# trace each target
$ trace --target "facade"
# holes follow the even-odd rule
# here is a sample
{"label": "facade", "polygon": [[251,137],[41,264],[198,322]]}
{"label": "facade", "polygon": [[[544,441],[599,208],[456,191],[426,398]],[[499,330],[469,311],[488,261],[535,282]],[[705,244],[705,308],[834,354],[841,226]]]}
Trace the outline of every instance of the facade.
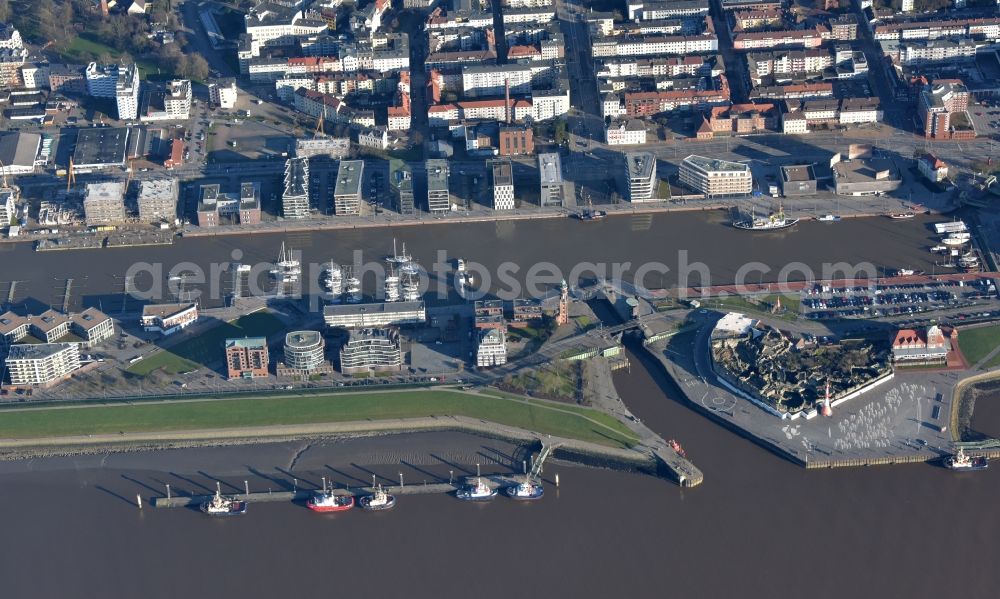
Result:
{"label": "facade", "polygon": [[309,158],[294,157],[287,160],[284,175],[284,187],[282,195],[282,216],[287,219],[299,219],[308,217],[310,213],[309,172]]}
{"label": "facade", "polygon": [[946,362],[948,353],[951,348],[952,335],[947,335],[936,325],[923,330],[909,329],[902,329],[896,332],[892,341],[893,362],[898,363],[937,363],[941,364]]}
{"label": "facade", "polygon": [[477,300],[474,304],[474,321],[476,329],[501,329],[505,328],[506,324],[504,317],[504,308],[502,300]]}
{"label": "facade", "polygon": [[256,338],[227,339],[225,343],[225,354],[229,380],[240,378],[264,378],[268,377],[269,356],[266,338],[258,337]]}
{"label": "facade", "polygon": [[752,174],[749,166],[741,163],[703,157],[696,155],[690,155],[682,161],[679,171],[679,179],[682,184],[692,189],[703,193],[707,197],[738,197],[750,195],[752,191]]}
{"label": "facade", "polygon": [[201,185],[201,196],[197,208],[197,221],[199,226],[208,227],[219,226],[224,218],[240,224],[256,224],[261,222],[260,185],[256,182],[243,182],[240,187],[239,194],[220,192],[220,184]]}
{"label": "facade", "polygon": [[361,214],[362,206],[362,180],[364,168],[364,160],[343,160],[339,165],[334,194],[334,211],[337,216],[355,216]]}
{"label": "facade", "polygon": [[[87,65],[84,71],[84,76],[86,84],[86,90],[89,95],[93,97],[114,99],[116,96],[116,85],[119,75],[119,71],[122,67],[115,65],[101,65],[93,61]],[[68,69],[72,74],[72,69]]]}
{"label": "facade", "polygon": [[21,344],[11,346],[5,363],[12,386],[46,386],[60,381],[70,376],[72,372],[80,368],[80,350],[78,345],[73,343],[46,343],[42,344]]}
{"label": "facade", "polygon": [[491,166],[491,178],[493,197],[493,210],[513,210],[515,207],[514,188],[512,172],[512,163],[508,160],[495,160]]}
{"label": "facade", "polygon": [[449,185],[449,164],[447,160],[439,159],[431,159],[426,161],[427,183],[427,210],[432,213],[437,212],[445,212],[450,211],[451,207]]}
{"label": "facade", "polygon": [[316,370],[322,367],[325,362],[325,342],[322,335],[318,331],[305,330],[286,333],[284,347],[284,367],[305,372]]}
{"label": "facade", "polygon": [[609,145],[638,145],[647,143],[647,131],[644,123],[637,119],[626,119],[628,120],[612,121],[606,128],[606,143]]}
{"label": "facade", "polygon": [[67,315],[51,309],[39,315],[20,316],[11,312],[0,315],[0,349],[6,348],[30,336],[45,343],[55,343],[70,335],[80,338],[72,342],[87,348],[100,344],[114,335],[114,325],[110,317],[94,308],[89,308],[80,313]]}
{"label": "facade", "polygon": [[[132,120],[137,118],[139,105],[140,91],[140,76],[137,66],[133,63],[118,68],[118,77],[115,82],[115,92],[114,96],[116,100],[118,116],[119,120]],[[190,105],[190,85],[188,81],[188,108]]]}
{"label": "facade", "polygon": [[484,368],[506,364],[507,358],[506,338],[505,331],[501,328],[487,328],[479,330],[479,336],[476,354],[476,359],[477,367]]}
{"label": "facade", "polygon": [[871,157],[870,148],[866,146],[851,146],[845,159],[839,152],[831,160],[833,172],[835,194],[840,195],[850,195],[854,196],[875,195],[890,192],[901,187],[902,181],[899,171],[891,160]]}
{"label": "facade", "polygon": [[350,139],[347,137],[337,137],[319,136],[311,139],[296,139],[295,155],[299,157],[326,156],[336,159],[344,158],[350,155]]}
{"label": "facade", "polygon": [[197,303],[173,303],[171,304],[150,304],[143,307],[140,323],[144,331],[161,333],[165,337],[180,331],[196,322],[199,317]]}
{"label": "facade", "polygon": [[540,186],[540,193],[539,200],[540,206],[566,206],[566,187],[562,172],[560,155],[556,153],[544,153],[538,155]]}
{"label": "facade", "polygon": [[810,165],[784,165],[780,167],[782,192],[785,197],[795,197],[816,195],[817,191],[817,182],[813,167]]}
{"label": "facade", "polygon": [[179,192],[179,180],[171,178],[167,179],[144,180],[140,182],[137,200],[139,219],[144,222],[150,223],[161,222],[172,222],[176,217]]}
{"label": "facade", "polygon": [[413,214],[416,212],[414,191],[413,186],[413,174],[412,170],[406,162],[399,159],[390,159],[390,184],[395,208],[400,214],[407,215]]}
{"label": "facade", "polygon": [[212,104],[222,109],[231,109],[235,107],[238,96],[236,82],[235,78],[226,78],[208,85],[210,100]]}
{"label": "facade", "polygon": [[[956,80],[940,82],[923,90],[920,95],[917,108],[918,117],[924,124],[924,138],[948,139],[956,136],[953,120],[954,115],[966,112],[969,100],[969,91],[962,83]],[[976,134],[973,129],[972,136]]]}
{"label": "facade", "polygon": [[932,154],[925,154],[918,159],[917,164],[919,172],[930,181],[935,183],[939,183],[947,179],[948,175],[948,165]]}
{"label": "facade", "polygon": [[0,227],[5,227],[16,221],[17,215],[17,208],[15,200],[15,191],[8,189],[4,189],[0,191]]}
{"label": "facade", "polygon": [[167,83],[164,87],[148,90],[143,103],[143,110],[140,116],[140,121],[185,120],[189,118],[192,101],[192,89],[190,80],[174,80]]}
{"label": "facade", "polygon": [[86,223],[90,226],[112,224],[119,224],[125,222],[125,207],[124,203],[125,187],[124,182],[118,181],[103,182],[87,184],[83,201],[83,205]]}
{"label": "facade", "polygon": [[655,201],[657,196],[656,156],[649,152],[634,152],[624,154],[627,169],[628,197],[629,202],[640,202]]}
{"label": "facade", "polygon": [[519,125],[501,124],[499,130],[499,138],[498,151],[499,155],[504,156],[529,155],[534,153],[533,136],[533,131],[531,127],[523,125]]}
{"label": "facade", "polygon": [[398,371],[402,369],[403,359],[398,330],[386,328],[370,328],[351,331],[349,338],[340,351],[340,362],[341,372],[345,374],[391,371]]}
{"label": "facade", "polygon": [[418,324],[426,322],[426,310],[424,302],[420,301],[380,303],[328,305],[323,307],[323,315],[326,326],[342,328],[363,328],[393,326],[408,324]]}

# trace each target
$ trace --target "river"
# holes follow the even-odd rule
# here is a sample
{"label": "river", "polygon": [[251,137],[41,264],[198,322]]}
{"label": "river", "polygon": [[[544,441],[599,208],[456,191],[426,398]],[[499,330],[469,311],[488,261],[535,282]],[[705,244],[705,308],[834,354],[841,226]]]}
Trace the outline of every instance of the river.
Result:
{"label": "river", "polygon": [[[933,273],[935,256],[926,250],[937,241],[929,224],[943,219],[924,215],[905,222],[879,218],[847,219],[839,223],[802,222],[790,231],[766,234],[733,230],[722,211],[611,216],[602,222],[585,223],[569,219],[489,222],[275,234],[234,235],[178,239],[174,245],[35,253],[27,243],[0,244],[0,302],[5,302],[11,281],[16,281],[13,304],[34,309],[51,305],[62,306],[68,278],[72,278],[69,307],[102,306],[111,313],[119,311],[127,273],[132,273],[129,290],[153,290],[153,271],[162,284],[172,268],[185,261],[195,265],[210,279],[218,280],[216,294],[206,285],[188,284],[187,289],[202,289],[202,306],[218,306],[232,285],[230,275],[212,276],[211,264],[226,264],[232,260],[254,265],[275,260],[282,242],[300,253],[305,266],[333,260],[347,264],[354,262],[354,250],[362,251],[360,262],[378,261],[391,252],[393,235],[429,271],[434,281],[444,280],[431,269],[443,251],[447,259],[465,258],[476,273],[476,282],[499,296],[520,297],[550,290],[563,276],[570,279],[575,266],[594,262],[600,274],[613,277],[615,264],[621,265],[624,280],[633,280],[640,265],[653,265],[643,279],[648,288],[732,283],[743,265],[760,262],[745,275],[748,283],[776,281],[783,267],[799,262],[802,268],[791,268],[789,279],[803,279],[803,268],[821,277],[824,263],[870,264],[877,269],[913,268]],[[697,273],[685,278],[686,265],[704,262],[711,280],[703,281]],[[547,261],[555,267],[554,274],[545,269],[528,278],[532,265]],[[364,280],[367,293],[377,288],[377,278],[372,274]],[[527,278],[541,279],[535,290],[522,285]],[[502,280],[497,270],[506,263],[511,274]],[[152,294],[165,300],[172,299],[164,284],[164,292]],[[266,270],[261,268],[261,287],[265,287]],[[319,267],[306,272],[316,279]],[[132,269],[145,262],[150,268]],[[580,277],[592,278],[588,269]]]}
{"label": "river", "polygon": [[[808,472],[719,427],[677,400],[678,395],[653,362],[632,354],[632,370],[615,374],[615,383],[628,406],[660,435],[680,440],[706,476],[705,484],[689,490],[646,476],[552,464],[546,466],[547,495],[540,503],[520,504],[501,499],[487,505],[467,505],[445,496],[404,496],[394,512],[317,515],[292,504],[255,504],[244,518],[214,521],[192,510],[136,509],[135,494],[158,495],[168,481],[176,492],[206,492],[220,478],[231,491],[249,479],[253,490],[319,484],[323,475],[339,485],[368,482],[372,472],[391,482],[403,471],[408,485],[473,470],[481,462],[485,471],[505,471],[492,458],[512,454],[509,445],[451,432],[353,440],[46,459],[0,464],[0,508],[5,539],[0,568],[0,595],[12,599],[45,597],[172,598],[185,594],[255,597],[297,594],[430,597],[634,597],[988,597],[1000,584],[995,564],[1000,477],[994,472],[958,475],[928,464]],[[550,484],[559,472],[560,489]]]}

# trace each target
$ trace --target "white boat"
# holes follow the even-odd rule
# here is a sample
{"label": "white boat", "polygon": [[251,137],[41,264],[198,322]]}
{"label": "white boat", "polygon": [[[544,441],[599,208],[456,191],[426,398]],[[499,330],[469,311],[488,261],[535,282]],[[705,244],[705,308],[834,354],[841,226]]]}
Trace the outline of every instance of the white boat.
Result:
{"label": "white boat", "polygon": [[397,252],[396,241],[394,238],[393,243],[393,254],[385,259],[391,263],[401,266],[408,263],[412,262],[412,256],[406,253],[406,247],[404,242],[402,245],[402,252]]}
{"label": "white boat", "polygon": [[911,219],[915,217],[915,213],[911,212],[899,212],[897,213],[890,213],[886,215],[891,219],[900,220]]}
{"label": "white boat", "polygon": [[832,214],[826,214],[815,219],[822,222],[839,222],[842,218],[838,215]]}
{"label": "white boat", "polygon": [[748,218],[733,221],[732,225],[737,229],[757,231],[771,231],[787,229],[797,224],[799,219],[786,217],[781,206],[779,206],[779,210],[775,213],[763,218],[758,218],[752,210]]}
{"label": "white boat", "polygon": [[370,511],[380,511],[392,509],[396,504],[396,497],[386,492],[380,484],[374,490],[373,494],[362,497],[358,502],[361,508]]}
{"label": "white boat", "polygon": [[935,231],[939,234],[942,235],[950,233],[964,232],[968,230],[967,224],[960,220],[956,220],[951,222],[937,223],[934,224]]}
{"label": "white boat", "polygon": [[213,516],[223,516],[242,515],[246,513],[248,505],[246,500],[240,500],[236,498],[222,495],[220,483],[217,482],[217,490],[215,495],[209,500],[201,504],[200,509],[203,513]]}
{"label": "white boat", "polygon": [[527,476],[524,481],[506,488],[504,492],[511,499],[522,501],[530,501],[542,498],[544,494],[544,487],[540,484],[533,483]]}
{"label": "white boat", "polygon": [[948,234],[943,238],[948,239],[958,239],[964,241],[969,241],[971,238],[971,234],[968,232],[954,232]]}
{"label": "white boat", "polygon": [[895,271],[895,276],[912,276],[918,273],[912,269],[902,268]]}
{"label": "white boat", "polygon": [[343,290],[343,272],[340,266],[332,261],[323,270],[321,276],[321,284],[326,291],[335,297],[339,297]]}
{"label": "white boat", "polygon": [[949,249],[948,247],[942,244],[938,244],[930,248],[930,251],[936,253],[944,253],[948,251]]}
{"label": "white boat", "polygon": [[984,470],[988,468],[988,460],[985,456],[969,457],[960,446],[956,454],[944,459],[944,464],[946,468],[958,471],[973,471]]}
{"label": "white boat", "polygon": [[387,275],[384,282],[384,302],[396,302],[400,301],[400,277],[391,273]]}
{"label": "white boat", "polygon": [[459,296],[464,299],[467,299],[473,289],[474,282],[472,273],[468,271],[464,260],[458,258],[457,262],[456,273],[456,283]]}
{"label": "white boat", "polygon": [[958,265],[961,268],[968,271],[976,271],[980,269],[980,264],[979,257],[973,252],[968,252],[959,257]]}
{"label": "white boat", "polygon": [[949,237],[942,240],[942,243],[946,246],[952,247],[965,245],[968,241],[967,239],[963,239],[959,237]]}
{"label": "white boat", "polygon": [[360,303],[362,300],[361,284],[360,280],[352,275],[348,277],[344,280],[343,291],[344,300],[349,303]]}
{"label": "white boat", "polygon": [[270,270],[270,274],[280,283],[292,283],[296,281],[301,274],[301,266],[299,261],[293,258],[291,249],[287,251],[284,242],[282,243],[278,258],[273,268]]}

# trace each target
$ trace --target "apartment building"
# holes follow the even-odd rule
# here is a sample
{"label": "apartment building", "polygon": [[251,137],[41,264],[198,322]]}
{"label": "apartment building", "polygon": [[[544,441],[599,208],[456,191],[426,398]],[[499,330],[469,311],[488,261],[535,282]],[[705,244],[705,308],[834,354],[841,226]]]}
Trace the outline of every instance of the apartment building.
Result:
{"label": "apartment building", "polygon": [[955,136],[955,132],[952,122],[953,115],[964,112],[968,109],[969,91],[959,80],[935,82],[934,86],[929,86],[921,92],[917,107],[918,117],[924,124],[924,134],[926,138],[948,139]]}
{"label": "apartment building", "polygon": [[647,143],[647,132],[645,124],[641,120],[635,119],[624,119],[620,120],[612,120],[606,127],[605,134],[607,145],[638,145]]}
{"label": "apartment building", "polygon": [[[138,115],[140,92],[140,76],[136,65],[132,63],[119,68],[117,78],[115,82],[115,95],[119,120],[129,120],[136,119]],[[188,104],[190,104],[190,90],[188,86]]]}
{"label": "apartment building", "polygon": [[160,179],[144,180],[140,182],[137,199],[138,213],[140,221],[149,223],[164,222],[173,222],[177,217],[177,204],[179,196],[179,181],[173,178],[168,179]]}
{"label": "apartment building", "polygon": [[476,363],[478,368],[486,368],[506,364],[507,360],[506,335],[504,329],[500,328],[485,328],[479,330],[477,350],[476,351]]}
{"label": "apartment building", "polygon": [[349,329],[394,326],[409,324],[420,324],[426,322],[426,308],[423,301],[401,301],[365,304],[338,304],[324,306],[323,311],[324,324],[328,327]]}
{"label": "apartment building", "polygon": [[85,219],[87,226],[113,224],[119,224],[124,222],[126,217],[124,204],[125,184],[121,181],[107,181],[98,183],[88,183],[85,189],[83,204]]}
{"label": "apartment building", "polygon": [[746,50],[760,48],[794,47],[811,48],[819,47],[824,41],[823,34],[817,30],[781,30],[777,31],[749,32],[734,34],[733,39],[734,50]]}
{"label": "apartment building", "polygon": [[416,212],[412,170],[407,163],[399,159],[390,159],[390,175],[389,182],[391,187],[395,210],[401,214],[406,215],[414,214]]}
{"label": "apartment building", "polygon": [[287,219],[299,219],[308,217],[310,213],[309,170],[309,158],[295,157],[287,160],[284,173],[284,187],[282,195],[282,216]]}
{"label": "apartment building", "polygon": [[738,197],[750,195],[752,188],[752,175],[749,166],[745,164],[695,155],[690,155],[682,161],[679,171],[679,179],[682,184],[705,195],[710,198],[721,197]]}
{"label": "apartment building", "polygon": [[231,109],[235,107],[238,96],[236,82],[235,78],[225,78],[212,83],[208,85],[210,100],[211,103],[221,109]]}
{"label": "apartment building", "polygon": [[596,58],[619,56],[643,56],[667,54],[681,55],[714,52],[718,51],[718,38],[713,34],[686,36],[662,36],[658,35],[644,36],[613,36],[595,39],[592,44],[592,56]]}
{"label": "apartment building", "polygon": [[220,184],[203,185],[200,189],[200,197],[196,212],[198,225],[204,227],[214,227],[230,221],[234,224],[256,224],[261,222],[260,182],[242,182],[238,193],[224,193],[220,191]]}
{"label": "apartment building", "polygon": [[425,168],[427,176],[427,210],[432,213],[450,211],[451,207],[449,187],[449,164],[447,160],[439,159],[430,159],[425,162]]}
{"label": "apartment building", "polygon": [[626,165],[626,172],[628,188],[628,201],[633,202],[644,202],[658,200],[657,196],[656,157],[652,152],[632,152],[624,154]]}
{"label": "apartment building", "polygon": [[338,216],[353,216],[360,215],[362,210],[362,185],[364,166],[364,160],[342,160],[339,165],[334,194],[334,213]]}
{"label": "apartment building", "polygon": [[11,346],[5,362],[6,368],[12,385],[16,387],[47,386],[68,378],[75,371],[81,367],[79,345],[72,343],[45,343],[43,344],[21,344]]}
{"label": "apartment building", "polygon": [[560,155],[556,153],[543,153],[538,155],[540,186],[540,198],[539,202],[541,206],[566,206],[566,187],[562,172]]}
{"label": "apartment building", "polygon": [[342,347],[339,353],[340,369],[343,374],[353,374],[373,372],[398,371],[403,368],[403,356],[398,331],[390,328],[369,328],[350,331],[348,340]]}
{"label": "apartment building", "polygon": [[493,198],[493,210],[513,210],[515,207],[514,186],[512,172],[512,165],[509,159],[493,161],[491,167],[491,179]]}
{"label": "apartment building", "polygon": [[225,356],[229,380],[243,378],[266,378],[269,374],[268,370],[269,364],[269,354],[266,338],[261,337],[230,339],[225,340]]}
{"label": "apartment building", "polygon": [[140,324],[145,332],[157,332],[164,336],[168,336],[180,331],[195,323],[199,319],[198,305],[194,303],[168,303],[164,304],[148,304],[144,306],[140,320]]}

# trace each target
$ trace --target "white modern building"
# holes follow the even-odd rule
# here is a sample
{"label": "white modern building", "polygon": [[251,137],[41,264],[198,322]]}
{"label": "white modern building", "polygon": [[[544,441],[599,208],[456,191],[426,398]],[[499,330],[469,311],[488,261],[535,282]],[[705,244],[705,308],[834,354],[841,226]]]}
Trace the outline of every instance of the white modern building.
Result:
{"label": "white modern building", "polygon": [[102,98],[116,98],[116,84],[118,79],[120,67],[117,65],[100,65],[95,62],[91,62],[86,68],[84,72],[88,96]]}
{"label": "white modern building", "polygon": [[561,167],[561,159],[559,153],[543,153],[538,156],[540,186],[540,206],[566,206],[566,188]]}
{"label": "white modern building", "polygon": [[362,206],[362,183],[364,168],[364,160],[345,160],[340,162],[334,192],[334,211],[337,216],[356,216],[361,214]]}
{"label": "white modern building", "polygon": [[627,168],[628,196],[629,202],[640,202],[655,201],[657,196],[656,156],[649,152],[631,152],[624,154]]}
{"label": "white modern building", "polygon": [[147,332],[157,332],[165,336],[176,333],[197,322],[199,316],[197,303],[172,303],[170,304],[149,304],[144,306],[140,321],[143,330]]}
{"label": "white modern building", "polygon": [[287,160],[284,175],[284,187],[282,195],[282,216],[287,219],[299,219],[308,217],[310,213],[309,168],[309,158],[295,157]]}
{"label": "white modern building", "polygon": [[477,367],[481,368],[502,365],[507,362],[507,353],[505,333],[503,328],[484,328],[479,330],[479,337],[476,355],[476,359]]}
{"label": "white modern building", "polygon": [[425,162],[427,177],[427,208],[429,212],[448,212],[451,208],[449,185],[449,165],[447,160],[437,159],[430,159]]}
{"label": "white modern building", "polygon": [[143,103],[143,109],[139,120],[146,121],[175,120],[185,120],[189,118],[192,101],[191,81],[187,80],[174,80],[169,82],[163,87],[148,90]]}
{"label": "white modern building", "polygon": [[681,183],[691,189],[703,193],[707,197],[738,197],[751,195],[752,189],[752,174],[749,166],[742,163],[704,157],[696,155],[690,155],[682,161],[679,171],[679,179]]}
{"label": "white modern building", "polygon": [[340,351],[340,366],[343,374],[355,374],[368,372],[397,371],[402,368],[403,360],[398,331],[384,328],[371,328],[351,331],[349,338]]}
{"label": "white modern building", "polygon": [[5,362],[11,384],[15,386],[43,386],[57,382],[67,377],[81,366],[79,345],[73,343],[46,343],[42,344],[20,344],[11,346]]}
{"label": "white modern building", "polygon": [[512,163],[508,160],[497,160],[492,163],[491,174],[493,194],[493,210],[511,210],[515,209],[514,187],[512,173]]}
{"label": "white modern building", "polygon": [[225,109],[231,109],[235,107],[238,97],[236,82],[235,78],[226,78],[208,85],[211,103],[220,108]]}
{"label": "white modern building", "polygon": [[613,121],[606,127],[606,143],[609,145],[640,145],[647,143],[647,133],[645,125],[641,120],[635,119]]}
{"label": "white modern building", "polygon": [[[119,68],[118,75],[115,85],[115,95],[119,120],[129,120],[136,119],[138,115],[140,92],[140,80],[139,71],[134,63]],[[190,86],[188,86],[188,104],[190,107]]]}
{"label": "white modern building", "polygon": [[323,315],[326,326],[342,328],[368,328],[373,327],[396,326],[404,324],[418,324],[426,322],[426,309],[423,301],[402,301],[396,302],[361,304],[350,304],[328,305],[323,308]]}

